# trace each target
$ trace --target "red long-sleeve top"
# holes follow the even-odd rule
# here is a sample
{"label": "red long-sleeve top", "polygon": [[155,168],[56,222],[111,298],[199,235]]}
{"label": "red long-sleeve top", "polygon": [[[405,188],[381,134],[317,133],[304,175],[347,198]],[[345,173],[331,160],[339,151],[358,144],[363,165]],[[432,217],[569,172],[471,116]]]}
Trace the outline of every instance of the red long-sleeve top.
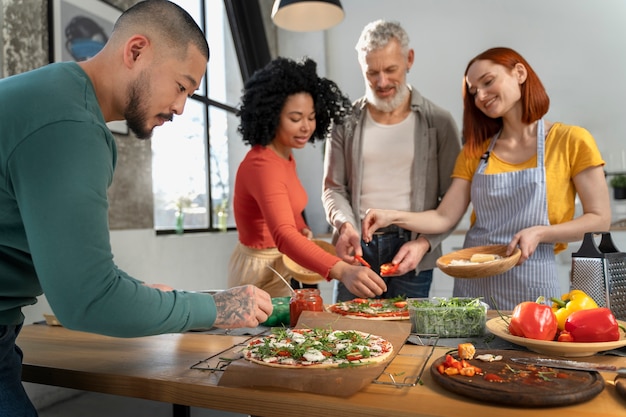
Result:
{"label": "red long-sleeve top", "polygon": [[249,151],[240,165],[236,176],[233,206],[240,242],[244,245],[252,248],[263,249],[277,247],[280,252],[287,255],[298,264],[319,274],[328,279],[330,270],[340,259],[328,253],[306,238],[300,231],[307,226],[302,215],[307,202],[307,193],[298,178],[295,161],[291,155],[289,160],[282,158],[269,148],[257,145]]}

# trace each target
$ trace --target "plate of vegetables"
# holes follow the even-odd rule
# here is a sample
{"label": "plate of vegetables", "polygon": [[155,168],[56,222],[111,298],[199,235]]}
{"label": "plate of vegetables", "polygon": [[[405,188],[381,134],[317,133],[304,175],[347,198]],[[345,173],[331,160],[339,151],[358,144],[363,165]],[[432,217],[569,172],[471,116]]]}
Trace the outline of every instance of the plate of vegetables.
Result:
{"label": "plate of vegetables", "polygon": [[489,331],[496,336],[508,341],[525,347],[534,352],[543,354],[567,357],[580,357],[591,356],[599,352],[617,349],[626,346],[626,335],[623,330],[626,326],[626,322],[617,320],[621,327],[619,340],[606,342],[567,342],[552,340],[541,340],[512,335],[509,330],[509,324],[512,316],[504,316],[488,320],[485,325]]}

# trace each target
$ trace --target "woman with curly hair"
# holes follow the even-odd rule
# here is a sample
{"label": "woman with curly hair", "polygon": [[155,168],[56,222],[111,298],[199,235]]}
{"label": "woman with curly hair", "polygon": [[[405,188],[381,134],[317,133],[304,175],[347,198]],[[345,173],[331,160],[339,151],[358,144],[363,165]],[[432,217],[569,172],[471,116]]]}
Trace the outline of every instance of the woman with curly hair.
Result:
{"label": "woman with curly hair", "polygon": [[273,297],[288,296],[291,290],[267,267],[271,267],[283,274],[287,272],[281,260],[284,253],[300,265],[328,279],[339,279],[354,293],[364,297],[373,297],[382,293],[386,288],[381,278],[370,269],[349,264],[326,252],[310,240],[312,234],[302,214],[307,202],[306,192],[298,178],[292,149],[302,149],[308,142],[323,141],[329,133],[333,122],[340,124],[352,105],[333,81],[317,76],[315,62],[309,58],[299,62],[284,58],[277,58],[258,71],[246,82],[238,115],[240,119],[239,131],[245,143],[252,146],[240,165],[236,176],[233,207],[240,239],[230,259],[228,282],[229,287],[252,283],[266,291]]}
{"label": "woman with curly hair", "polygon": [[[482,297],[493,307],[510,310],[523,301],[536,300],[539,296],[559,297],[562,292],[557,275],[555,254],[565,249],[568,242],[582,240],[584,233],[609,230],[611,216],[609,194],[603,170],[604,163],[592,135],[584,128],[543,119],[549,108],[550,100],[537,74],[520,54],[510,48],[498,47],[483,51],[468,63],[463,80],[463,133],[465,144],[453,171],[453,182],[437,209],[419,213],[413,213],[372,209],[363,220],[363,233],[366,243],[374,230],[392,223],[420,233],[440,233],[455,226],[472,202],[471,225],[465,237],[464,247],[506,244],[510,255],[517,246],[522,252],[517,266],[504,273],[480,279],[455,279],[453,296]],[[583,212],[575,218],[575,199],[578,194]]]}

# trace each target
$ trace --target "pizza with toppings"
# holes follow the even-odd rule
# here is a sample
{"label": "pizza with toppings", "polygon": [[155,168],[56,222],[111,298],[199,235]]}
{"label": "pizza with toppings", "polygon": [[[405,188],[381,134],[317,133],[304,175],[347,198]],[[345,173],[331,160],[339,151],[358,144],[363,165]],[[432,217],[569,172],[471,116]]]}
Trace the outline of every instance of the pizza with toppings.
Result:
{"label": "pizza with toppings", "polygon": [[392,344],[382,337],[354,330],[336,330],[316,328],[308,329],[273,328],[270,335],[251,340],[242,351],[245,359],[262,365],[283,368],[337,368],[373,364],[384,362],[391,357],[393,350]]}
{"label": "pizza with toppings", "polygon": [[340,302],[327,306],[327,311],[350,318],[377,320],[408,320],[410,317],[407,302],[404,297],[396,297],[389,299],[372,299],[358,298],[348,301]]}

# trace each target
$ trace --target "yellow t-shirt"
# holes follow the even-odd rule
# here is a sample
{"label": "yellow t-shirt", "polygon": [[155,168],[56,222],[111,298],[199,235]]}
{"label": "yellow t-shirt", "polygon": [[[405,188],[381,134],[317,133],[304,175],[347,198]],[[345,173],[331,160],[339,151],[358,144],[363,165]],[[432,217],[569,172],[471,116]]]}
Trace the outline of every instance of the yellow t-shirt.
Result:
{"label": "yellow t-shirt", "polygon": [[[577,174],[590,167],[603,166],[604,162],[593,137],[587,130],[581,127],[554,123],[547,135],[545,145],[545,161],[548,217],[551,224],[559,224],[573,219],[575,208],[575,200],[576,192],[573,179]],[[537,166],[537,155],[520,164],[512,164],[498,158],[493,151],[490,155],[484,174],[494,174],[521,170]],[[452,177],[471,181],[481,158],[467,158],[465,152],[461,151],[456,162]],[[556,243],[555,248],[555,254],[567,248],[567,243]],[[483,152],[488,149],[490,141],[484,141]],[[474,225],[475,213],[471,214],[471,224]]]}

